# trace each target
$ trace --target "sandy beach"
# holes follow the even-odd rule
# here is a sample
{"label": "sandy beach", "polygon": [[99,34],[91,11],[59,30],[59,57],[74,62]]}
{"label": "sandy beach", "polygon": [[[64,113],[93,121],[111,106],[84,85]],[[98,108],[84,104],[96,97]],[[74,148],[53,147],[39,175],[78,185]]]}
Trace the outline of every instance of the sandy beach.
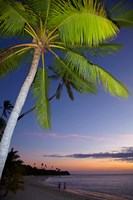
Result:
{"label": "sandy beach", "polygon": [[56,188],[49,186],[42,185],[38,178],[34,177],[26,177],[25,180],[25,187],[24,191],[17,191],[17,193],[15,195],[11,193],[9,193],[7,197],[3,199],[8,200],[80,200],[97,200],[97,198],[93,198],[89,197],[87,198],[81,195],[72,193],[67,191],[58,191],[58,188]]}
{"label": "sandy beach", "polygon": [[[6,200],[117,200],[111,196],[109,195],[101,195],[97,193],[91,193],[90,191],[90,195],[85,196],[73,193],[69,191],[58,191],[58,188],[49,186],[42,185],[41,180],[40,181],[38,177],[26,177],[25,180],[25,187],[24,191],[17,191],[16,195],[9,193],[7,197],[3,198]],[[118,200],[123,200],[123,198],[117,198],[117,199]]]}

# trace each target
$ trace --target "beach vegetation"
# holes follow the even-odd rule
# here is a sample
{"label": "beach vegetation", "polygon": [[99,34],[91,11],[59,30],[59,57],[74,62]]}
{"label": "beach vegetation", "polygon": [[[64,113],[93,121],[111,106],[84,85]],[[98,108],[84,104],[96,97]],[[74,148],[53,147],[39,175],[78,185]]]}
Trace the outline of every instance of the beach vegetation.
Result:
{"label": "beach vegetation", "polygon": [[[129,93],[125,86],[108,72],[100,66],[92,62],[88,59],[88,55],[102,55],[105,53],[112,53],[118,51],[122,47],[118,44],[111,44],[112,39],[116,38],[119,32],[121,27],[133,26],[132,21],[133,11],[126,7],[122,0],[117,5],[109,6],[109,1],[106,1],[106,4],[99,0],[38,0],[7,0],[9,1],[0,0],[0,36],[9,39],[20,38],[20,43],[15,44],[4,49],[0,49],[0,76],[2,77],[15,70],[20,66],[29,67],[29,72],[18,95],[17,99],[6,126],[0,145],[0,178],[2,173],[8,153],[13,132],[29,91],[32,85],[32,92],[33,96],[36,100],[35,107],[35,112],[37,119],[43,127],[50,128],[51,124],[50,117],[50,110],[49,91],[53,85],[50,83],[52,78],[49,78],[50,69],[46,64],[46,60],[49,52],[51,55],[51,68],[57,75],[65,81],[70,98],[73,100],[72,87],[81,93],[96,93],[98,86],[99,85],[103,86],[104,90],[112,95],[115,95],[127,98]],[[59,93],[62,89],[62,85],[59,85],[57,98],[59,98]],[[27,65],[26,60],[31,61],[31,66]]]}
{"label": "beach vegetation", "polygon": [[16,151],[12,148],[10,152],[8,154],[2,176],[0,183],[0,199],[1,199],[8,195],[9,192],[11,192],[15,195],[18,190],[24,190],[25,175],[26,176],[62,176],[69,175],[71,174],[67,171],[64,171],[60,169],[47,169],[47,165],[45,163],[45,167],[42,162],[41,164],[41,168],[37,168],[34,162],[34,166],[33,167],[29,165],[24,164],[24,163],[20,158],[18,151]]}
{"label": "beach vegetation", "polygon": [[60,169],[60,170],[53,169],[49,169],[43,168],[41,167],[40,169],[36,167],[32,167],[31,165],[23,165],[23,175],[28,176],[26,175],[31,176],[31,175],[38,176],[62,176],[69,175],[71,174],[67,171],[64,171]]}
{"label": "beach vegetation", "polygon": [[17,151],[16,151],[12,148],[10,152],[8,154],[5,165],[2,175],[2,177],[0,183],[0,190],[1,198],[7,195],[9,191],[13,193],[16,193],[17,190],[23,190],[24,188],[23,170],[23,162],[24,161],[20,160],[20,156],[19,156]]}

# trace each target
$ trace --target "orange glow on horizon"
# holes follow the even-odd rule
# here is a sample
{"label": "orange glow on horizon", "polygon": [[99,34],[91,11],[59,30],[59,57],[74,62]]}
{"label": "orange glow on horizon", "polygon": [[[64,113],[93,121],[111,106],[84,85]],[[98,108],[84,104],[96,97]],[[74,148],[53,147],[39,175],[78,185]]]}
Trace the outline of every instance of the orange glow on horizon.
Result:
{"label": "orange glow on horizon", "polygon": [[129,163],[124,161],[107,159],[80,159],[60,158],[56,159],[50,158],[51,159],[46,158],[44,162],[37,160],[34,159],[34,163],[28,160],[24,162],[27,164],[30,164],[32,167],[35,162],[36,163],[36,167],[40,168],[42,163],[46,164],[48,169],[51,169],[51,165],[52,167],[53,165],[54,169],[59,168],[63,170],[74,171],[94,171],[94,173],[97,172],[112,172],[112,173],[116,171],[118,172],[133,173],[133,163]]}

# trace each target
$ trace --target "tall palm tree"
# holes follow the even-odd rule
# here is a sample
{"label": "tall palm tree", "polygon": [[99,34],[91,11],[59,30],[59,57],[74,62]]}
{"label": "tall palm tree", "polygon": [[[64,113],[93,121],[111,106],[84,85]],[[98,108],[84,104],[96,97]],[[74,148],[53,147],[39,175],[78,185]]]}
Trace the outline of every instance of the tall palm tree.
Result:
{"label": "tall palm tree", "polygon": [[[105,43],[105,49],[109,48],[107,41],[117,36],[119,30],[119,26],[132,25],[132,21],[130,19],[133,13],[124,10],[124,14],[121,19],[121,10],[123,14],[123,9],[119,9],[119,7],[123,8],[123,4],[119,4],[113,8],[107,9],[106,11],[104,4],[102,4],[100,0],[53,0],[7,0],[9,1],[0,0],[0,24],[1,36],[7,37],[22,36],[27,38],[28,36],[30,42],[26,42],[12,46],[7,49],[1,51],[0,58],[0,75],[2,76],[17,68],[26,55],[30,55],[29,60],[32,56],[31,66],[28,74],[23,84],[5,129],[0,146],[0,177],[2,172],[10,144],[11,139],[14,129],[30,88],[35,77],[35,80],[33,86],[33,94],[36,99],[35,110],[37,117],[43,127],[50,128],[50,117],[48,96],[49,86],[48,72],[45,65],[45,61],[48,50],[55,58],[54,65],[60,73],[60,77],[65,75],[65,79],[71,79],[74,84],[76,82],[77,86],[84,85],[89,90],[87,91],[95,92],[95,88],[92,84],[102,84],[105,90],[110,92],[112,95],[116,95],[124,97],[128,97],[128,92],[124,85],[114,78],[106,71],[99,66],[90,62],[84,55],[85,52],[92,47],[96,47],[100,44]],[[86,84],[86,82],[90,82],[91,84]]]}

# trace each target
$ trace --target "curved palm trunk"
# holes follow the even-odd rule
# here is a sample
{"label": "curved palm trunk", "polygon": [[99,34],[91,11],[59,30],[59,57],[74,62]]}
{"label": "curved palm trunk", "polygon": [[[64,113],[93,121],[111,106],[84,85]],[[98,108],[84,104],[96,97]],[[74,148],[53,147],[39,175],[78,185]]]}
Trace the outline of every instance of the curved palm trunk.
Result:
{"label": "curved palm trunk", "polygon": [[14,107],[11,114],[4,132],[0,145],[0,178],[1,180],[2,173],[5,163],[8,153],[10,145],[11,140],[15,126],[16,126],[17,120],[21,111],[22,108],[24,104],[28,93],[31,85],[34,79],[35,75],[37,71],[38,65],[40,59],[41,51],[38,47],[37,49],[35,49],[34,55],[31,67],[29,73],[24,82],[20,91]]}

